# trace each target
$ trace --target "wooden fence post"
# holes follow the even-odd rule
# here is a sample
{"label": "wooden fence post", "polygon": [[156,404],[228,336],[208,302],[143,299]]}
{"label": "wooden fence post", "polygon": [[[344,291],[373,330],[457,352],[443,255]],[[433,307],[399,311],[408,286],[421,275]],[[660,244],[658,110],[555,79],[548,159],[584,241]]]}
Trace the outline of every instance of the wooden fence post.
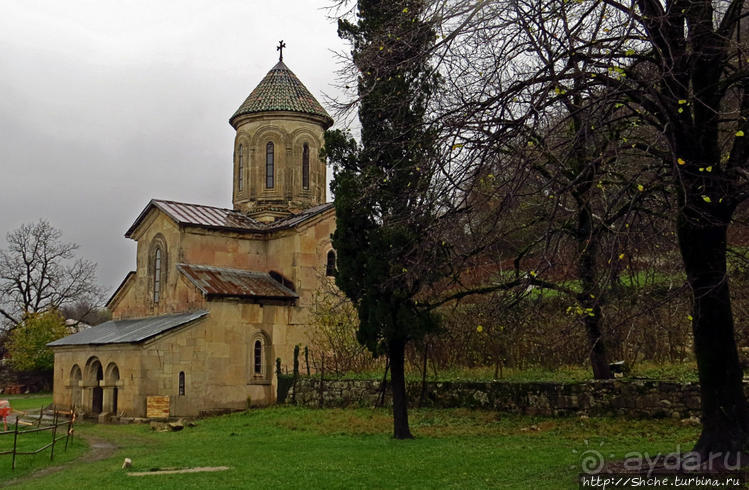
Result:
{"label": "wooden fence post", "polygon": [[[70,419],[66,421],[61,419],[60,414],[66,415],[68,412],[59,412],[56,407],[52,405],[52,420],[50,424],[43,427],[33,428],[34,424],[29,422],[21,421],[21,417],[17,415],[12,431],[14,437],[12,450],[0,452],[0,454],[12,454],[12,469],[15,470],[15,464],[18,455],[35,455],[50,447],[50,461],[54,461],[54,452],[57,441],[62,439],[64,436],[57,437],[59,426],[67,426],[67,432],[65,435],[65,452],[74,435],[74,426],[76,417],[74,411],[70,411]],[[34,433],[38,432],[51,431],[51,442],[43,445],[38,449],[29,451],[18,451],[18,440],[24,431],[18,429],[22,425],[32,426],[28,432]],[[6,433],[10,435],[11,431],[4,431]]]}
{"label": "wooden fence post", "polygon": [[16,418],[14,433],[14,439],[12,457],[12,468],[14,471],[15,467],[16,453],[17,446],[18,428],[19,418],[17,415]]}
{"label": "wooden fence post", "polygon": [[325,355],[321,353],[321,364],[320,377],[319,392],[318,394],[319,398],[318,403],[320,408],[322,408],[324,404],[324,384],[325,362]]}
{"label": "wooden fence post", "polygon": [[40,427],[42,419],[44,408],[43,404],[42,407],[40,409],[39,419],[38,420],[37,427]]}
{"label": "wooden fence post", "polygon": [[56,439],[56,434],[58,423],[58,417],[57,410],[56,412],[54,405],[53,408],[53,427],[51,433],[52,431],[52,441],[50,457],[50,461],[52,461],[54,456],[54,450]]}
{"label": "wooden fence post", "polygon": [[76,418],[76,414],[75,407],[73,407],[73,412],[71,416],[70,435],[71,444],[74,438],[74,426]]}
{"label": "wooden fence post", "polygon": [[65,446],[65,451],[67,451],[68,445],[72,432],[72,425],[74,418],[74,406],[72,410],[71,409],[70,419],[68,422],[66,437]]}

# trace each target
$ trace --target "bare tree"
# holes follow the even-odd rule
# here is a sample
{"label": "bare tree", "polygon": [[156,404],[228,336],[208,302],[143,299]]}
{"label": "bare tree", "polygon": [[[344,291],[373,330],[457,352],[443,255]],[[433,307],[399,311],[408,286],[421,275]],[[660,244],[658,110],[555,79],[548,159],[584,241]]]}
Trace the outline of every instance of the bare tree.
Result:
{"label": "bare tree", "polygon": [[111,320],[111,312],[107,309],[101,306],[101,302],[95,304],[85,300],[80,300],[68,305],[60,307],[60,311],[70,326],[70,321],[74,322],[72,326],[77,328],[81,327],[92,326]]}
{"label": "bare tree", "polygon": [[62,232],[45,221],[41,220],[35,223],[23,225],[7,235],[8,247],[0,252],[0,314],[6,321],[7,329],[11,330],[20,325],[27,314],[48,311],[81,302],[96,305],[102,304],[102,291],[96,283],[96,264],[75,256],[77,244],[61,241]]}
{"label": "bare tree", "polygon": [[[610,29],[586,4],[560,10],[550,3],[529,2],[525,3],[484,2],[456,20],[453,9],[436,9],[443,15],[448,12],[451,17],[443,22],[442,71],[448,87],[435,106],[435,121],[443,136],[445,172],[468,197],[464,206],[471,219],[489,220],[487,215],[520,228],[521,232],[486,234],[480,239],[506,242],[509,235],[516,235],[515,246],[505,247],[498,259],[514,261],[516,278],[527,275],[524,285],[556,290],[570,298],[572,316],[584,328],[589,340],[589,355],[595,379],[611,377],[605,346],[602,312],[610,288],[617,283],[624,258],[635,254],[629,237],[636,232],[654,233],[653,225],[663,229],[662,219],[653,219],[653,209],[669,204],[663,193],[663,172],[643,148],[655,141],[630,124],[631,110],[618,102],[619,95],[589,75],[599,70],[597,58],[580,58],[575,69],[569,70],[569,53],[578,49],[581,39]],[[509,226],[495,222],[489,227],[498,230]]]}
{"label": "bare tree", "polygon": [[[718,453],[737,455],[749,445],[749,413],[741,382],[742,374],[737,354],[726,264],[726,234],[737,206],[749,197],[749,73],[741,23],[746,8],[745,1],[619,0],[576,1],[560,0],[500,0],[482,2],[478,14],[445,20],[443,52],[438,54],[449,82],[441,112],[444,121],[462,129],[463,144],[485,149],[487,153],[508,152],[506,146],[531,130],[546,127],[560,116],[563,96],[582,94],[590,100],[602,97],[608,102],[598,108],[619,107],[630,124],[650,133],[650,140],[632,143],[658,162],[659,175],[670,174],[670,186],[665,189],[677,204],[672,212],[688,282],[692,290],[693,331],[702,395],[703,430],[695,449],[704,456]],[[566,120],[574,122],[577,110],[567,110]]]}

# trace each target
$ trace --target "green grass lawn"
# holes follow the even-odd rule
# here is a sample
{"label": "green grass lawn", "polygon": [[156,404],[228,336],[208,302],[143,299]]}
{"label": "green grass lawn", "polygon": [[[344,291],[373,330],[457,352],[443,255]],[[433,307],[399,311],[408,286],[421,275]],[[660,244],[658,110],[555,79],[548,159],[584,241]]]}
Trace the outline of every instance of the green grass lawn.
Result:
{"label": "green grass lawn", "polygon": [[[632,420],[621,418],[550,418],[507,415],[488,411],[420,409],[411,411],[411,424],[416,440],[398,441],[391,439],[391,414],[385,409],[330,409],[322,410],[285,407],[256,410],[197,421],[199,426],[178,432],[156,433],[146,425],[124,426],[81,424],[79,432],[113,441],[121,448],[109,459],[88,464],[84,458],[57,474],[22,482],[22,488],[441,488],[491,488],[575,489],[582,455],[591,450],[599,451],[607,460],[621,459],[631,451],[654,453],[689,449],[698,434],[698,428],[684,426],[673,420]],[[230,466],[230,470],[222,472],[133,477],[120,467],[125,456],[133,460],[131,471],[147,471],[157,468],[211,466]],[[0,478],[7,479],[12,475],[4,469],[5,461],[0,458]]]}
{"label": "green grass lawn", "polygon": [[[78,458],[88,451],[88,444],[74,436],[65,450],[65,438],[57,440],[54,450],[54,459],[50,460],[51,452],[51,447],[36,454],[17,454],[15,462],[15,470],[12,469],[12,455],[0,455],[0,482],[15,478],[22,477],[40,469],[55,465],[59,465]],[[34,426],[19,425],[19,432],[16,442],[17,451],[24,452],[34,452],[52,442],[52,430],[42,431],[33,431],[38,427]],[[14,434],[0,434],[0,452],[8,451],[13,448],[14,440]],[[58,439],[66,433],[67,426],[59,426],[55,435]],[[12,431],[13,425],[9,419],[8,428]],[[11,417],[14,422],[15,417]]]}
{"label": "green grass lawn", "polygon": [[5,395],[0,394],[0,399],[9,401],[13,410],[23,411],[30,410],[39,410],[42,406],[46,407],[52,403],[52,393],[37,393],[35,394]]}
{"label": "green grass lawn", "polygon": [[[8,455],[0,456],[0,480],[4,481],[14,478],[21,477],[41,468],[65,463],[79,457],[88,450],[87,443],[74,439],[66,451],[64,440],[58,441],[55,446],[54,460],[50,461],[50,448],[35,455],[16,455],[16,469],[12,471],[12,457]],[[37,411],[41,408],[52,404],[52,393],[38,393],[36,394],[0,395],[0,399],[9,401],[12,409],[16,412]],[[24,452],[32,452],[51,442],[52,435],[51,431],[33,432],[25,432],[37,428],[33,426],[19,425],[20,431],[17,441],[17,450]],[[13,446],[14,438],[12,434],[0,435],[0,452],[11,450]],[[12,430],[15,415],[8,418],[8,428]],[[58,436],[63,434],[65,429],[60,426]]]}

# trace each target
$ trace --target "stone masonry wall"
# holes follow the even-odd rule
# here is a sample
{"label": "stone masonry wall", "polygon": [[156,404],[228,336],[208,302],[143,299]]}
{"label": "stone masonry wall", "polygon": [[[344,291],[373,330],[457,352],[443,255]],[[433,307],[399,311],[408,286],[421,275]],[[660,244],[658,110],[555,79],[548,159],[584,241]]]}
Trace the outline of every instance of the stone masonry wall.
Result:
{"label": "stone masonry wall", "polygon": [[[576,414],[599,415],[628,415],[638,417],[673,417],[682,418],[700,415],[700,403],[699,384],[644,380],[608,380],[572,383],[544,382],[431,382],[427,384],[424,406],[447,408],[461,407],[486,409],[534,415],[567,415]],[[325,380],[321,391],[319,378],[300,378],[290,392],[285,402],[314,407],[374,406],[379,394],[380,381],[371,380]],[[418,400],[422,384],[408,383],[407,390],[412,403]],[[390,404],[390,389],[386,392],[385,405]],[[745,391],[749,392],[749,385],[745,384]]]}

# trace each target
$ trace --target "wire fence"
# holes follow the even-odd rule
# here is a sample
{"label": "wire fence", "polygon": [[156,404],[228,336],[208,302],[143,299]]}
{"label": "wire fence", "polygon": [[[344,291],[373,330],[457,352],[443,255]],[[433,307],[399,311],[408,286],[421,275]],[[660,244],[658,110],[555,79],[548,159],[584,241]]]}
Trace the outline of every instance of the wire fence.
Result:
{"label": "wire fence", "polygon": [[[55,445],[65,439],[64,447],[65,451],[72,442],[74,435],[74,428],[76,416],[74,411],[59,411],[53,407],[51,411],[40,410],[39,416],[27,421],[22,415],[16,415],[13,425],[0,432],[0,441],[4,440],[4,436],[13,437],[12,448],[0,451],[0,456],[7,455],[12,455],[12,469],[15,470],[17,456],[24,455],[36,455],[48,449],[50,450],[50,461],[54,460]],[[44,436],[44,432],[50,432],[49,438]],[[0,448],[9,446],[3,443]],[[45,420],[45,411],[47,415]]]}

